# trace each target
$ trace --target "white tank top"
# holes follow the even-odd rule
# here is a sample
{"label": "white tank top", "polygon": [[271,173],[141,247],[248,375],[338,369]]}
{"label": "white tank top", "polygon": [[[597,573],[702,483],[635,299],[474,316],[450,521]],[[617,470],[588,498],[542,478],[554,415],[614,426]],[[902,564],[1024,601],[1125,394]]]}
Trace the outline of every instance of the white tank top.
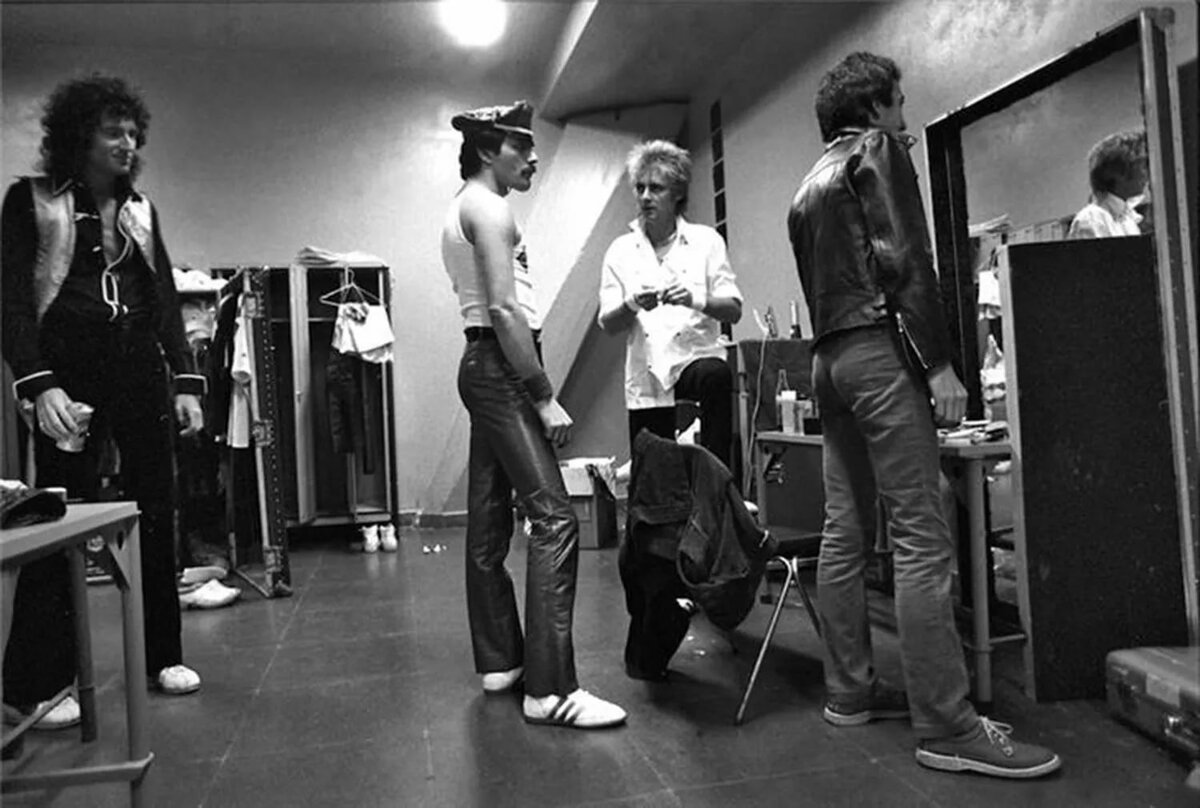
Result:
{"label": "white tank top", "polygon": [[[475,262],[474,247],[464,234],[461,223],[461,203],[466,189],[456,195],[447,212],[442,231],[442,252],[443,262],[459,301],[464,327],[491,326],[486,286]],[[523,239],[513,251],[513,267],[516,296],[531,329],[540,329],[541,325],[531,274],[528,269]]]}

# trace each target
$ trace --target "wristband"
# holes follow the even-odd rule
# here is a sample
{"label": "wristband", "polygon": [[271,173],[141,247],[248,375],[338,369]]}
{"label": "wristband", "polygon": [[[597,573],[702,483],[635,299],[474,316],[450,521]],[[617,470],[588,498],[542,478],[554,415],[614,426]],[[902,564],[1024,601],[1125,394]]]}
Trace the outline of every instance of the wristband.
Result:
{"label": "wristband", "polygon": [[535,402],[539,402],[553,397],[554,393],[553,388],[545,372],[539,372],[524,378],[522,382],[531,399]]}
{"label": "wristband", "polygon": [[635,314],[642,310],[642,308],[636,301],[635,295],[631,295],[623,301],[623,305],[628,309]]}
{"label": "wristband", "polygon": [[698,292],[693,292],[692,297],[691,308],[703,314],[707,303],[707,290],[702,290]]}

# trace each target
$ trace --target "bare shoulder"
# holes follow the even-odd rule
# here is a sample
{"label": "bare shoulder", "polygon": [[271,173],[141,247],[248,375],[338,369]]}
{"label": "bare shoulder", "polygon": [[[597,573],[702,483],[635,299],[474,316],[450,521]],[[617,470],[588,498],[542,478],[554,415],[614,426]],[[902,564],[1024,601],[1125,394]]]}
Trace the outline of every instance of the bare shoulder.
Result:
{"label": "bare shoulder", "polygon": [[469,183],[461,192],[462,199],[460,207],[462,223],[465,231],[472,232],[480,229],[495,230],[507,230],[515,227],[511,210],[506,200],[485,188]]}

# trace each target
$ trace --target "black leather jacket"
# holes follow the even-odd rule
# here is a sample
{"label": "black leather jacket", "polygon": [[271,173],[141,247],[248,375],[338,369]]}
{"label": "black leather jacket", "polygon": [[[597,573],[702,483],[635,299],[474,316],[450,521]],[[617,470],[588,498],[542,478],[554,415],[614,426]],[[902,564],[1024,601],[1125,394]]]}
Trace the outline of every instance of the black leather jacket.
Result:
{"label": "black leather jacket", "polygon": [[916,174],[908,153],[912,139],[877,129],[847,129],[839,132],[803,181],[792,202],[788,218],[788,228],[797,267],[811,314],[815,343],[834,332],[873,325],[892,318],[906,342],[911,361],[924,373],[950,361],[950,345]]}

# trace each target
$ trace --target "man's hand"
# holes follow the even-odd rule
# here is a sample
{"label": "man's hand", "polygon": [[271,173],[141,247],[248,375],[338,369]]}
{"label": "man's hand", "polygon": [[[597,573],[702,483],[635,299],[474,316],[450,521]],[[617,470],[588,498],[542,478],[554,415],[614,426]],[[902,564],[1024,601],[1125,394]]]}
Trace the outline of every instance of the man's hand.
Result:
{"label": "man's hand", "polygon": [[940,426],[957,426],[965,416],[967,393],[954,371],[951,364],[947,363],[929,372],[927,377],[931,396],[935,423]]}
{"label": "man's hand", "polygon": [[555,448],[561,448],[569,442],[571,429],[573,422],[570,416],[554,397],[535,403],[535,407],[544,427],[544,434]]}
{"label": "man's hand", "polygon": [[195,394],[177,394],[174,399],[174,405],[177,422],[181,425],[180,435],[186,437],[198,433],[203,427],[203,414],[199,399]]}
{"label": "man's hand", "polygon": [[630,300],[632,304],[631,308],[641,309],[648,311],[656,308],[659,302],[659,294],[658,290],[652,289],[645,289],[631,295]]}
{"label": "man's hand", "polygon": [[664,304],[680,305],[686,307],[692,307],[693,303],[693,296],[690,290],[681,283],[676,280],[664,289],[661,296]]}
{"label": "man's hand", "polygon": [[37,395],[35,406],[38,427],[46,435],[56,441],[66,441],[74,437],[79,425],[70,410],[71,399],[62,387],[52,387]]}

